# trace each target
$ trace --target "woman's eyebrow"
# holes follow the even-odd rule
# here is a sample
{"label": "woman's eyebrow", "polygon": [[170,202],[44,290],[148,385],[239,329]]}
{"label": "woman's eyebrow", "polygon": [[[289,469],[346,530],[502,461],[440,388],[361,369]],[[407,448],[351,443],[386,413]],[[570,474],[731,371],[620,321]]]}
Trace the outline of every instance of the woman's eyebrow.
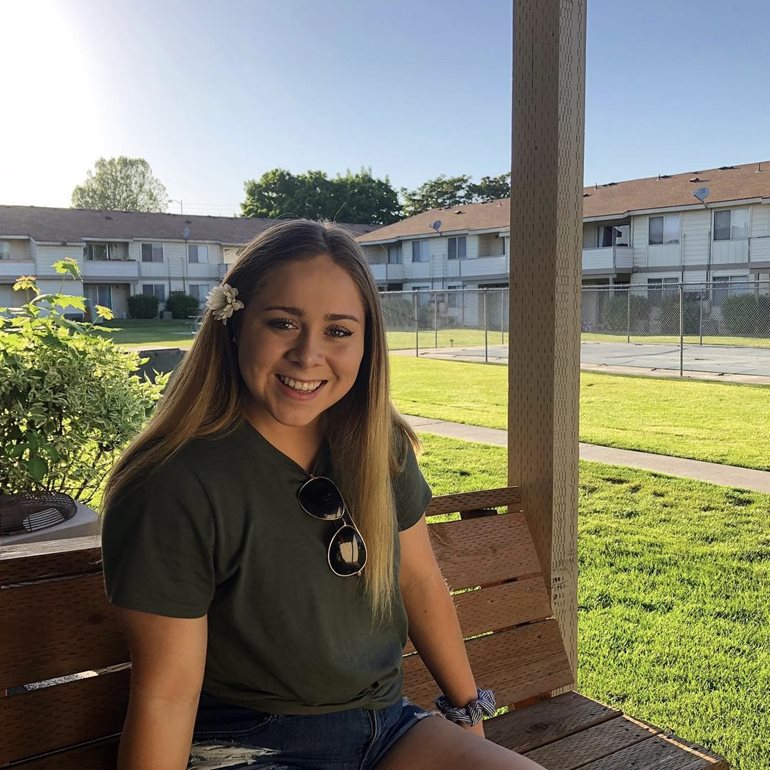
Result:
{"label": "woman's eyebrow", "polygon": [[[263,309],[264,312],[271,311],[280,311],[292,316],[303,317],[305,315],[304,311],[300,308],[289,306],[268,306]],[[360,320],[357,316],[349,314],[326,314],[325,319],[330,321],[349,320],[360,324]]]}

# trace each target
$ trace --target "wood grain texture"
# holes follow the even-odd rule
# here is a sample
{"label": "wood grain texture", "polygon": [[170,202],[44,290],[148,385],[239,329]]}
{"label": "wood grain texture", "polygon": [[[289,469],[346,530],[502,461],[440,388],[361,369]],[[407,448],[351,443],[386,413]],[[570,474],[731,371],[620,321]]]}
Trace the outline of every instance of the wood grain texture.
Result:
{"label": "wood grain texture", "polygon": [[575,671],[577,651],[577,528],[580,296],[582,277],[582,219],[586,0],[517,0],[513,5],[513,34],[511,232],[510,274],[508,482],[519,487],[556,616]]}
{"label": "wood grain texture", "polygon": [[660,731],[644,726],[623,716],[618,717],[525,753],[527,756],[551,770],[572,770],[588,763],[605,757],[619,750],[651,738]]}
{"label": "wood grain texture", "polygon": [[11,761],[57,750],[118,733],[122,728],[128,701],[130,670],[124,670],[69,682],[0,699],[0,766]]}
{"label": "wood grain texture", "polygon": [[128,649],[118,625],[115,612],[105,597],[102,575],[98,574],[68,578],[51,579],[4,589],[0,593],[0,651],[0,689],[123,663],[129,660]]}
{"label": "wood grain texture", "polygon": [[56,753],[14,766],[22,770],[114,770],[117,764],[117,758],[119,737],[115,736],[104,741],[74,748],[62,753]]}
{"label": "wood grain texture", "polygon": [[729,766],[724,759],[710,754],[698,754],[672,743],[661,736],[657,736],[614,752],[600,759],[581,766],[581,770],[729,770]]}
{"label": "wood grain texture", "polygon": [[520,490],[516,487],[504,487],[488,490],[481,490],[470,492],[444,495],[433,498],[426,509],[426,516],[431,516],[478,509],[508,507],[513,510],[521,510]]}
{"label": "wood grain texture", "polygon": [[484,724],[486,738],[519,753],[524,753],[620,716],[621,712],[610,708],[574,692],[570,692],[488,720]]}
{"label": "wood grain texture", "polygon": [[[560,687],[570,681],[571,673],[556,623],[554,619],[467,641],[466,648],[479,687],[494,687],[497,697],[498,708],[513,704],[523,699]],[[438,694],[436,684],[417,654],[404,658],[404,692],[416,703],[425,708],[432,708],[433,700]]]}
{"label": "wood grain texture", "polygon": [[[476,636],[489,632],[506,629],[528,622],[546,619],[551,615],[549,600],[541,576],[531,578],[455,595],[454,599],[464,638]],[[409,642],[405,650],[406,654],[414,652],[414,646]]]}
{"label": "wood grain texture", "polygon": [[99,535],[90,537],[69,539],[0,547],[0,588],[29,581],[86,574],[101,574],[101,552]]}
{"label": "wood grain texture", "polygon": [[525,516],[518,512],[469,520],[430,524],[428,529],[433,548],[445,579],[453,590],[497,583],[515,578],[540,574],[540,567]]}

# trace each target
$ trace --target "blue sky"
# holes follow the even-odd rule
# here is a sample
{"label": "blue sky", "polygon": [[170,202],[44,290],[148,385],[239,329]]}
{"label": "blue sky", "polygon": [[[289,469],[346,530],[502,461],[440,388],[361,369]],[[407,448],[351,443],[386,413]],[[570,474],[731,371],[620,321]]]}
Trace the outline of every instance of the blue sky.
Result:
{"label": "blue sky", "polygon": [[[0,204],[65,205],[98,156],[144,156],[170,193],[190,213],[234,214],[243,196],[243,182],[277,166],[297,172],[318,168],[332,175],[365,166],[397,187],[414,187],[439,174],[495,175],[509,167],[511,0],[220,0],[0,0],[0,29],[9,30],[11,70],[4,71],[5,121],[0,133]],[[770,159],[770,100],[768,96],[770,3],[765,0],[736,0],[731,4],[709,0],[589,0],[588,28],[585,181],[589,184]]]}

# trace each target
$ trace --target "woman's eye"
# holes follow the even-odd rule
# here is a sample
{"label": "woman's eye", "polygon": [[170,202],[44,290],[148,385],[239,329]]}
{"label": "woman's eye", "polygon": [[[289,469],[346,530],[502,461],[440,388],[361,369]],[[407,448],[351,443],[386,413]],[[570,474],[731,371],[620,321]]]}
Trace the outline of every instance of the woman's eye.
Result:
{"label": "woman's eye", "polygon": [[341,338],[348,337],[352,335],[352,331],[344,327],[340,326],[335,326],[328,329],[328,334],[333,337]]}
{"label": "woman's eye", "polygon": [[292,330],[296,328],[296,324],[290,319],[279,318],[275,318],[268,321],[268,325],[272,328],[279,330]]}

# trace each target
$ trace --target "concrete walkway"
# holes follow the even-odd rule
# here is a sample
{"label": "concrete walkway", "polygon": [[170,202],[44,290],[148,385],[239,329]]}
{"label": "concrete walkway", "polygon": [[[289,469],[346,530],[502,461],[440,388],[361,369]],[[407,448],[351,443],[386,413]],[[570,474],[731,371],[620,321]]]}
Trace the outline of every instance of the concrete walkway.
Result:
{"label": "concrete walkway", "polygon": [[[580,443],[580,458],[614,465],[627,466],[669,475],[695,479],[719,485],[734,487],[770,494],[770,472],[749,469],[649,453],[633,451]],[[428,418],[404,415],[416,431],[498,446],[507,446],[507,431],[449,422]]]}

